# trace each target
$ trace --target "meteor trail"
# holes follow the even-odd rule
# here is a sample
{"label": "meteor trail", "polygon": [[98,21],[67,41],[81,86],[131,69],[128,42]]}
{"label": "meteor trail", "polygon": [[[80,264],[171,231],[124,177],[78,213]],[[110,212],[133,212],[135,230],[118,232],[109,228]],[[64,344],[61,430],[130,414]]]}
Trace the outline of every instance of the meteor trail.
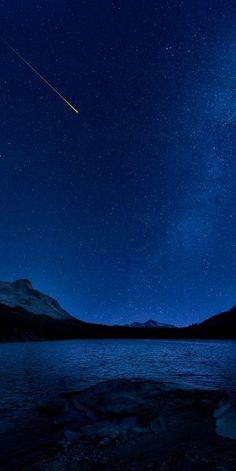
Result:
{"label": "meteor trail", "polygon": [[21,54],[8,43],[5,39],[1,38],[2,42],[19,58],[39,77],[45,84],[49,86],[49,88],[67,104],[74,112],[78,114],[79,112],[79,110],[72,105],[63,95],[36,70]]}

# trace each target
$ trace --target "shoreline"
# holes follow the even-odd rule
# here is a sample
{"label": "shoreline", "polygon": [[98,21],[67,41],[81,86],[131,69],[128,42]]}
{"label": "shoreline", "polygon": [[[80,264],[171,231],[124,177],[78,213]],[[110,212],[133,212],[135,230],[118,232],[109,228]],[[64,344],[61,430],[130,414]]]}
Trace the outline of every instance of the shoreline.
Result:
{"label": "shoreline", "polygon": [[224,391],[205,390],[177,389],[156,381],[130,380],[109,380],[79,391],[70,391],[61,394],[57,402],[38,405],[38,412],[49,423],[58,435],[60,450],[51,457],[45,458],[23,469],[30,471],[59,471],[70,470],[93,471],[97,470],[106,471],[111,470],[126,471],[133,470],[142,471],[147,469],[164,471],[217,470],[235,471],[236,467],[236,413],[235,398]]}

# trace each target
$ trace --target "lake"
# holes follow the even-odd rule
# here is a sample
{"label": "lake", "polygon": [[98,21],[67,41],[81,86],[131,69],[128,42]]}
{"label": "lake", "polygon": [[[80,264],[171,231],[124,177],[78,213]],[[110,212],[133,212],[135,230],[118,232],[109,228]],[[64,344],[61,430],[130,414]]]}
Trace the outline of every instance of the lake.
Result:
{"label": "lake", "polygon": [[[19,449],[25,446],[24,441],[28,440],[29,430],[36,428],[40,431],[40,423],[36,411],[36,405],[45,400],[55,399],[59,393],[70,390],[77,390],[107,379],[120,377],[154,379],[182,386],[193,388],[202,388],[225,389],[236,392],[236,341],[187,341],[141,340],[74,340],[68,341],[14,343],[0,344],[0,376],[1,380],[0,409],[0,445],[4,447],[6,457],[12,453],[13,442],[19,444]],[[34,433],[32,433],[31,448],[33,448]]]}

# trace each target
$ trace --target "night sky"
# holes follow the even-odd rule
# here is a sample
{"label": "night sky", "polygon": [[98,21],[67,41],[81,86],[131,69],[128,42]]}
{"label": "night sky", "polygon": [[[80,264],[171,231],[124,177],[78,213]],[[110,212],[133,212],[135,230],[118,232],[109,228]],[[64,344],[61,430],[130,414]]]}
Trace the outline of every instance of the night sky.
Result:
{"label": "night sky", "polygon": [[0,141],[0,280],[29,278],[35,287],[55,297],[71,313],[84,320],[112,323],[125,323],[150,319],[182,325],[198,321],[235,305],[236,257],[235,170],[236,126],[236,5],[234,0],[61,0],[35,1],[1,0],[1,34],[69,100],[81,110],[77,116],[4,45],[0,43],[1,136]]}

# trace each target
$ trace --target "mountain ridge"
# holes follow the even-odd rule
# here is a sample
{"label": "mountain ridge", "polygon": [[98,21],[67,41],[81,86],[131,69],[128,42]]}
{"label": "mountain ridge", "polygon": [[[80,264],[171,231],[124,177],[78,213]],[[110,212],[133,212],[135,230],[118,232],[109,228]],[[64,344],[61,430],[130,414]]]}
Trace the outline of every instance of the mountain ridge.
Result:
{"label": "mountain ridge", "polygon": [[91,339],[167,339],[171,340],[196,339],[227,339],[236,340],[236,307],[226,312],[215,315],[200,324],[196,324],[188,327],[164,328],[135,328],[124,326],[110,326],[99,324],[95,324],[84,322],[72,317],[65,319],[56,319],[46,315],[37,315],[33,314],[21,307],[10,307],[0,303],[0,342],[5,342],[43,340]]}
{"label": "mountain ridge", "polygon": [[24,278],[13,281],[0,281],[0,303],[6,305],[10,307],[14,307],[18,306],[23,308],[35,315],[47,315],[53,318],[60,319],[67,319],[72,317],[66,310],[61,307],[59,303],[55,299],[50,296],[43,293],[38,290],[34,289],[30,280]]}
{"label": "mountain ridge", "polygon": [[143,322],[138,322],[136,321],[129,324],[129,327],[136,328],[173,328],[177,327],[171,324],[163,323],[162,323],[152,319],[150,319],[146,321],[142,323]]}
{"label": "mountain ridge", "polygon": [[[59,304],[56,300],[34,289],[30,281],[26,279],[22,279],[12,282],[0,282],[0,342],[17,341],[38,340],[93,339],[213,339],[236,339],[236,305],[227,311],[212,316],[199,323],[184,327],[178,327],[166,325],[157,325],[157,322],[152,320],[148,321],[142,325],[128,326],[112,326],[100,324],[95,324],[79,320],[66,312]],[[8,304],[4,304],[3,300],[7,300]],[[36,312],[33,310],[36,306]]]}

